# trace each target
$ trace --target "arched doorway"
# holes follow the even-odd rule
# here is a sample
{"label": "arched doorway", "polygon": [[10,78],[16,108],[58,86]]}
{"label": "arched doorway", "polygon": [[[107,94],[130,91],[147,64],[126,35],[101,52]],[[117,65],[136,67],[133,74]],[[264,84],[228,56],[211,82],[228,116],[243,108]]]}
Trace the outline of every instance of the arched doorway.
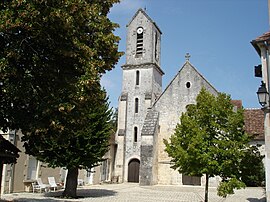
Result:
{"label": "arched doorway", "polygon": [[128,167],[128,182],[133,182],[138,183],[139,181],[139,177],[140,161],[137,159],[133,159],[129,162]]}

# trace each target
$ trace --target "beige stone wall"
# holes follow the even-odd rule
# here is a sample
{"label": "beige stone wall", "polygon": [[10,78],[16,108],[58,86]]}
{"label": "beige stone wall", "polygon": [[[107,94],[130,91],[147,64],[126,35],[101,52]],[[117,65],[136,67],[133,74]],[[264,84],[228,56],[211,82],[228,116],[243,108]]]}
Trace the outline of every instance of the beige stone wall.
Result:
{"label": "beige stone wall", "polygon": [[[118,134],[116,138],[117,146],[115,171],[114,175],[119,175],[121,183],[128,181],[128,164],[133,159],[141,160],[141,133],[145,117],[147,112],[147,108],[152,106],[153,103],[161,93],[162,89],[162,77],[163,73],[160,67],[160,41],[161,33],[158,28],[143,10],[139,9],[127,26],[127,37],[126,60],[126,64],[122,66],[123,70],[122,92],[119,104],[119,117]],[[136,55],[137,39],[137,28],[139,27],[143,28],[143,50],[141,55]],[[138,112],[135,112],[135,100],[138,99]],[[137,141],[135,141],[134,134],[134,128],[137,127]],[[139,83],[136,82],[137,72],[139,72]],[[119,137],[119,131],[121,135]]]}
{"label": "beige stone wall", "polygon": [[[202,87],[204,87],[213,94],[217,94],[217,92],[188,61],[165,90],[159,100],[155,103],[154,108],[159,111],[160,115],[159,118],[159,122],[160,130],[158,134],[158,145],[159,143],[158,152],[158,178],[160,184],[182,184],[182,177],[177,171],[173,171],[170,167],[170,159],[165,151],[165,146],[163,142],[164,138],[168,140],[173,133],[177,124],[182,113],[186,111],[186,105],[195,103],[196,98]],[[186,84],[189,83],[190,87]]]}
{"label": "beige stone wall", "polygon": [[114,167],[114,171],[112,175],[118,177],[119,182],[123,182],[123,177],[124,157],[124,138],[126,130],[126,117],[127,99],[127,94],[125,94],[121,96],[119,100],[118,111],[118,122],[117,131],[115,135],[115,142],[117,146],[115,153]]}

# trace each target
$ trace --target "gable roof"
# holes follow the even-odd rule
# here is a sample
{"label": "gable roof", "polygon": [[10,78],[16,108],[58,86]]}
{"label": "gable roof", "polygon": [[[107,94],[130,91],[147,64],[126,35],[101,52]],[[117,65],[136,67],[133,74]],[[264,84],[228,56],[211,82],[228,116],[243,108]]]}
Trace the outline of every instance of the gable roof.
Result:
{"label": "gable roof", "polygon": [[139,10],[138,8],[138,10],[127,25],[126,24],[127,28],[131,23],[137,16],[140,12],[152,23],[154,24],[157,29],[158,29],[161,34],[162,34],[162,33],[160,29],[157,25],[146,13],[141,7]]}
{"label": "gable roof", "polygon": [[152,106],[156,106],[155,105],[166,91],[167,91],[174,81],[178,76],[181,72],[182,70],[188,66],[192,68],[199,76],[209,84],[209,86],[217,92],[218,92],[214,86],[206,79],[205,78],[190,62],[191,61],[187,60],[175,76],[167,86],[160,96],[157,99],[153,104]]}

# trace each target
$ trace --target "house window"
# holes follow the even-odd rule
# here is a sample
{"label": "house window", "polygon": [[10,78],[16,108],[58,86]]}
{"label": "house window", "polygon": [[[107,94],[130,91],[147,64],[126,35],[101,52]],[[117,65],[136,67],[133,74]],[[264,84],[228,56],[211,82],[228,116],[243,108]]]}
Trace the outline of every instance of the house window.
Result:
{"label": "house window", "polygon": [[139,99],[137,98],[135,98],[135,113],[138,113],[138,109]]}
{"label": "house window", "polygon": [[31,156],[29,156],[28,161],[27,177],[27,180],[34,180],[36,179],[37,165],[38,162],[35,157]]}
{"label": "house window", "polygon": [[138,134],[138,128],[136,127],[134,127],[134,142],[137,142]]}
{"label": "house window", "polygon": [[141,55],[142,57],[143,49],[143,31],[144,31],[142,27],[139,27],[137,30],[137,36],[136,51],[136,56],[140,57]]}
{"label": "house window", "polygon": [[139,81],[140,73],[139,71],[136,71],[136,85],[139,85]]}

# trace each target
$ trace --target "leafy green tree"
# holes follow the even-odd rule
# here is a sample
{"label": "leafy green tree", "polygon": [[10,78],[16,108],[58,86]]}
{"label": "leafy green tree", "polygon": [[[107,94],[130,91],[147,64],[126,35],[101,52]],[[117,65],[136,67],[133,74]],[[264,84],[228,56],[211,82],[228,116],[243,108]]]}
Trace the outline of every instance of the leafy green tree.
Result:
{"label": "leafy green tree", "polygon": [[0,10],[0,91],[1,95],[0,110],[0,119],[1,129],[21,129],[24,135],[23,140],[27,152],[53,167],[60,166],[68,168],[67,184],[63,195],[69,197],[76,197],[77,180],[78,168],[90,168],[98,164],[107,150],[108,140],[111,129],[109,122],[111,117],[111,112],[109,108],[105,90],[101,89],[100,82],[102,74],[112,69],[122,54],[118,50],[119,38],[112,33],[118,25],[110,21],[107,16],[109,11],[113,4],[120,0],[60,0],[10,0],[1,3]]}
{"label": "leafy green tree", "polygon": [[176,169],[181,173],[192,176],[206,176],[205,195],[205,201],[208,201],[208,185],[209,177],[219,176],[223,179],[218,188],[218,195],[225,197],[229,194],[233,194],[233,189],[245,187],[245,184],[241,181],[242,163],[248,153],[258,150],[255,148],[249,146],[249,136],[245,133],[244,128],[243,109],[234,110],[229,96],[220,92],[216,97],[208,92],[203,88],[196,99],[196,104],[187,106],[187,111],[181,115],[180,122],[176,127],[175,133],[171,136],[170,141],[164,140],[166,147],[166,151],[171,158],[173,164],[172,168]]}
{"label": "leafy green tree", "polygon": [[246,150],[245,151],[245,158],[241,159],[241,179],[246,185],[247,186],[253,186],[251,187],[258,186],[266,186],[264,185],[265,181],[265,173],[263,161],[264,156],[260,155],[260,153],[257,147],[258,146],[252,146]]}

